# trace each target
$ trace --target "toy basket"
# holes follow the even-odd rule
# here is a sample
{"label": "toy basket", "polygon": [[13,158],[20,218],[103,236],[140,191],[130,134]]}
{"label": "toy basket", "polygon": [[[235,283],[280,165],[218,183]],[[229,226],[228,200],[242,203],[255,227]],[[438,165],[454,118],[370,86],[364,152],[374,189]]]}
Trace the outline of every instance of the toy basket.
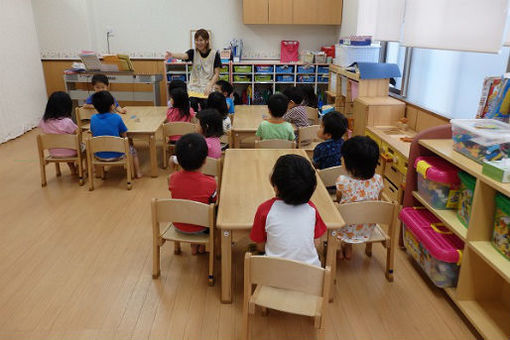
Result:
{"label": "toy basket", "polygon": [[417,172],[418,191],[421,197],[427,201],[434,209],[457,209],[458,205],[458,190],[460,183],[458,175],[458,169],[454,166],[443,159],[438,157],[418,157],[415,161],[414,166]]}

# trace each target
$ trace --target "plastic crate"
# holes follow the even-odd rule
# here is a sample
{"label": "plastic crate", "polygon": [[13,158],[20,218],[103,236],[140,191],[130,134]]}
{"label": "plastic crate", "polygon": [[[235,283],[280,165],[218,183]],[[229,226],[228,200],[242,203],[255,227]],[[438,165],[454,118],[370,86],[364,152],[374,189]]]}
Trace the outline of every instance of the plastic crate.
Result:
{"label": "plastic crate", "polygon": [[329,73],[329,66],[318,66],[317,69],[317,73]]}
{"label": "plastic crate", "polygon": [[327,83],[329,81],[329,77],[328,76],[324,76],[318,75],[317,78],[317,82],[322,83]]}
{"label": "plastic crate", "polygon": [[252,66],[244,65],[238,65],[234,66],[234,72],[245,73],[251,73],[252,71]]}
{"label": "plastic crate", "polygon": [[273,73],[274,67],[273,65],[259,65],[255,66],[256,73]]}
{"label": "plastic crate", "polygon": [[303,66],[298,66],[297,71],[297,73],[302,74],[311,74],[315,73],[315,66],[311,65],[301,65]]}
{"label": "plastic crate", "polygon": [[297,80],[297,82],[304,83],[313,83],[315,80],[315,76],[311,75],[298,75]]}
{"label": "plastic crate", "polygon": [[167,74],[167,80],[170,82],[174,80],[186,81],[186,75],[182,74]]}
{"label": "plastic crate", "polygon": [[268,82],[272,81],[272,75],[256,75],[255,77],[255,81],[258,82]]}
{"label": "plastic crate", "polygon": [[237,82],[251,82],[251,77],[247,75],[234,75],[234,81]]}
{"label": "plastic crate", "polygon": [[223,80],[228,82],[229,80],[229,75],[227,74],[221,74],[220,73],[219,80]]}
{"label": "plastic crate", "polygon": [[277,75],[276,77],[276,81],[279,82],[294,82],[294,76],[292,75]]}
{"label": "plastic crate", "polygon": [[277,65],[276,68],[276,73],[293,73],[294,71],[294,66],[292,65]]}
{"label": "plastic crate", "polygon": [[229,67],[227,66],[222,66],[224,67],[220,68],[220,73],[228,73],[229,71]]}

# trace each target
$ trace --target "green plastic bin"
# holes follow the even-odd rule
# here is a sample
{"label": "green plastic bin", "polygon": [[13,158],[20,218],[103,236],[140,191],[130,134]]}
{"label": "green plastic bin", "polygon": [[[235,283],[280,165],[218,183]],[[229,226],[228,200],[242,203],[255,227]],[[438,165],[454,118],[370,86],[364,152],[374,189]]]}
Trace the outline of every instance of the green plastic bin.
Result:
{"label": "green plastic bin", "polygon": [[497,193],[495,199],[496,206],[495,213],[494,224],[494,228],[492,240],[492,243],[497,250],[508,260],[510,260],[510,198],[500,193]]}
{"label": "green plastic bin", "polygon": [[476,178],[463,171],[457,172],[461,182],[459,193],[459,201],[458,205],[457,216],[461,223],[467,228],[469,224],[469,220],[471,215],[473,198],[476,182]]}

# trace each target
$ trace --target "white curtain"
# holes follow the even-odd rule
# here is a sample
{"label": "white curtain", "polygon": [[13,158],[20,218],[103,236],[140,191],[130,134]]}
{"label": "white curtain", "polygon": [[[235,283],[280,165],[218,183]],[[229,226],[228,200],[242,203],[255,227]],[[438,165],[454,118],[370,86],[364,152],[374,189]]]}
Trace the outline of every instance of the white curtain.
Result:
{"label": "white curtain", "polygon": [[1,143],[21,135],[37,125],[45,108],[46,100],[46,93],[39,48],[32,9],[31,0],[0,0],[0,139]]}

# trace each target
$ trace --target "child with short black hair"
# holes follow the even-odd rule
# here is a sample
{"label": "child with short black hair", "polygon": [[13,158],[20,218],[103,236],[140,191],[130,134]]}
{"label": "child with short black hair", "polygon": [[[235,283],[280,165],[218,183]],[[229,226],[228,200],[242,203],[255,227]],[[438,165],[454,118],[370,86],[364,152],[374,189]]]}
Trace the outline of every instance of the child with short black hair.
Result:
{"label": "child with short black hair", "polygon": [[222,115],[223,119],[223,128],[224,132],[231,130],[231,121],[228,112],[228,108],[226,100],[223,94],[219,92],[211,92],[208,97],[206,105],[207,109],[215,109]]}
{"label": "child with short black hair", "polygon": [[219,112],[215,109],[206,109],[201,111],[196,115],[199,121],[199,125],[197,127],[197,132],[204,136],[208,147],[208,156],[217,159],[221,157],[221,145],[220,138],[223,134],[223,119]]}
{"label": "child with short black hair", "polygon": [[336,111],[332,111],[323,116],[320,128],[317,132],[317,137],[325,141],[316,146],[313,153],[313,163],[316,168],[322,169],[341,165],[341,149],[344,142],[342,138],[346,132],[348,123],[346,117],[342,114]]}
{"label": "child with short black hair", "polygon": [[[71,114],[73,105],[70,97],[66,92],[58,91],[51,94],[47,103],[44,114],[39,124],[39,126],[44,134],[76,134],[78,130],[78,126],[73,122]],[[59,158],[75,157],[77,154],[77,150],[62,148],[53,148],[49,150],[49,154],[54,157]],[[72,174],[75,175],[77,172],[74,162],[69,162],[67,163]]]}
{"label": "child with short black hair", "polygon": [[284,120],[298,127],[305,127],[309,126],[308,116],[305,108],[302,104],[304,96],[303,92],[300,88],[294,87],[289,87],[284,90],[283,94],[287,96],[289,100],[287,111],[283,117]]}
{"label": "child with short black hair", "polygon": [[[93,136],[104,136],[127,137],[127,128],[119,115],[113,112],[115,109],[113,96],[107,91],[100,91],[92,94],[92,102],[98,113],[91,117],[90,130]],[[97,152],[94,157],[107,161],[113,161],[126,156],[122,153],[116,152]],[[141,178],[142,174],[137,153],[130,139],[130,152],[132,156],[135,173],[136,178]]]}
{"label": "child with short black hair", "polygon": [[[379,148],[376,142],[370,138],[365,136],[356,136],[345,141],[342,147],[342,154],[344,163],[348,176],[340,175],[336,182],[337,190],[337,197],[340,204],[344,203],[368,200],[378,200],[384,185],[381,176],[375,173],[379,157]],[[339,257],[342,258],[350,259],[352,252],[352,244],[357,243],[363,243],[369,240],[375,224],[363,224],[361,225],[347,225],[338,231],[338,237],[342,242],[343,252],[339,251]]]}
{"label": "child with short black hair", "polygon": [[306,84],[301,87],[303,94],[303,100],[302,105],[314,108],[318,108],[318,99],[313,86],[308,84]]}
{"label": "child with short black hair", "polygon": [[280,139],[294,141],[295,137],[294,130],[291,124],[285,121],[283,118],[288,106],[289,100],[284,94],[274,94],[269,97],[268,102],[268,107],[270,118],[262,121],[257,129],[256,136],[262,140],[271,139]]}
{"label": "child with short black hair", "polygon": [[[166,122],[191,122],[195,115],[194,109],[190,107],[189,98],[186,89],[179,87],[175,87],[170,92],[170,106],[167,111]],[[172,136],[168,138],[170,142],[174,142],[178,140],[181,136]]]}
{"label": "child with short black hair", "polygon": [[[216,202],[217,197],[216,193],[217,187],[214,177],[204,175],[200,171],[206,160],[208,152],[208,147],[204,137],[196,133],[183,135],[177,142],[175,151],[178,161],[183,170],[173,173],[169,176],[168,183],[172,198],[191,200],[208,204]],[[175,228],[180,232],[188,234],[197,234],[206,233],[210,230],[204,227],[190,224],[178,223],[174,223]],[[205,252],[205,246],[191,243],[192,253],[194,255]]]}
{"label": "child with short black hair", "polygon": [[215,84],[213,88],[214,91],[219,92],[223,94],[226,100],[229,114],[234,114],[235,110],[234,103],[234,101],[232,97],[233,90],[233,86],[228,81],[222,80],[218,80]]}
{"label": "child with short black hair", "polygon": [[315,171],[308,160],[302,156],[288,154],[280,157],[275,164],[270,179],[275,192],[275,197],[261,204],[257,209],[250,235],[251,240],[257,243],[257,249],[265,252],[267,256],[283,258],[299,261],[312,265],[321,266],[314,241],[326,232],[326,226],[316,208],[310,200],[315,190],[317,184]]}
{"label": "child with short black hair", "polygon": [[[96,93],[102,91],[109,91],[109,81],[106,75],[102,74],[94,74],[91,80],[91,83],[95,92]],[[115,112],[123,114],[127,114],[127,109],[121,107],[113,96],[115,107],[113,112]],[[94,108],[92,101],[92,95],[87,98],[83,107],[88,108]]]}

